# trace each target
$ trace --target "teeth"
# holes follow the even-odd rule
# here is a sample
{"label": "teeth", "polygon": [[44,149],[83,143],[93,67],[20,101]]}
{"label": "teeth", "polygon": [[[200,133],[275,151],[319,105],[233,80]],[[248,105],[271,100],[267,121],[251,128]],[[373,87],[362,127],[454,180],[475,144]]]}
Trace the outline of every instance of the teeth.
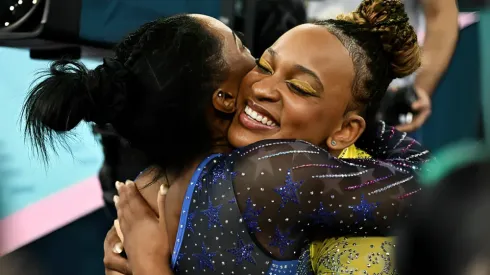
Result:
{"label": "teeth", "polygon": [[246,106],[245,109],[245,113],[251,118],[252,118],[257,121],[260,122],[265,125],[270,126],[276,126],[276,124],[271,120],[265,116],[261,114],[260,114],[253,110],[248,106]]}

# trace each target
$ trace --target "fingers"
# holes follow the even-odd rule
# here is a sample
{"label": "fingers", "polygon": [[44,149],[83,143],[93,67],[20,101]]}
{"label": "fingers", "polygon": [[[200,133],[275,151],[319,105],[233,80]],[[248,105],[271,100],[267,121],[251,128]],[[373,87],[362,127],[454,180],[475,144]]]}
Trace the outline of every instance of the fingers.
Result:
{"label": "fingers", "polygon": [[407,124],[399,125],[395,128],[398,130],[404,132],[411,132],[415,131],[421,127],[430,115],[431,111],[429,110],[424,110],[415,116],[412,122]]}
{"label": "fingers", "polygon": [[138,213],[138,207],[142,205],[140,201],[141,200],[141,196],[138,191],[134,182],[129,180],[124,183],[117,181],[115,184],[119,195],[114,195],[114,201],[116,208],[118,212],[118,218],[120,222],[124,226],[126,220],[130,219],[135,216],[136,216],[135,212]]}
{"label": "fingers", "polygon": [[124,237],[120,227],[120,224],[118,219],[117,219],[115,220],[114,221],[114,227],[116,231],[117,235],[119,238],[122,244],[123,242],[124,244]]}
{"label": "fingers", "polygon": [[107,251],[112,251],[113,246],[117,243],[121,241],[120,240],[117,234],[115,227],[112,227],[108,232],[106,235],[104,242],[104,250]]}
{"label": "fingers", "polygon": [[422,98],[412,103],[411,108],[414,111],[419,111],[425,109],[431,110],[431,106],[430,101],[424,98]]}
{"label": "fingers", "polygon": [[118,254],[122,252],[123,248],[122,244],[117,234],[115,227],[112,227],[108,232],[104,241],[104,264],[106,268],[106,275],[108,271],[114,272],[118,272],[124,274],[132,274],[128,260]]}
{"label": "fingers", "polygon": [[131,275],[132,273],[128,260],[124,258],[117,254],[112,253],[104,256],[104,260],[103,260],[106,270],[113,271],[128,275]]}
{"label": "fingers", "polygon": [[157,197],[158,202],[159,218],[159,224],[162,226],[160,227],[166,230],[166,226],[165,209],[165,205],[166,195],[168,191],[168,188],[164,185],[162,184],[158,193],[158,199]]}
{"label": "fingers", "polygon": [[126,183],[116,182],[116,187],[119,195],[114,196],[114,201],[117,211],[119,227],[122,233],[128,237],[129,232],[132,230],[134,224],[135,224],[140,220],[144,220],[148,218],[152,218],[157,219],[156,214],[142,196],[137,188],[135,182],[127,180]]}

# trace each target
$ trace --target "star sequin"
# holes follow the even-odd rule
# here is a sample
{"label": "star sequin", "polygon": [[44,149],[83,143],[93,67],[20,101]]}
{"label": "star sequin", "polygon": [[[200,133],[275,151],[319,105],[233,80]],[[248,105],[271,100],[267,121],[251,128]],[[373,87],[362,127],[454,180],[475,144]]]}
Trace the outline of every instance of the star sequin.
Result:
{"label": "star sequin", "polygon": [[269,246],[274,247],[278,247],[280,252],[281,256],[283,255],[286,248],[294,243],[294,240],[287,239],[290,233],[291,232],[286,231],[285,235],[280,231],[278,227],[276,227],[274,237],[273,235],[272,240],[269,244]]}
{"label": "star sequin", "polygon": [[186,224],[186,229],[192,232],[193,233],[194,233],[193,220],[195,217],[195,212],[189,212],[187,217]]}
{"label": "star sequin", "polygon": [[192,254],[192,256],[198,259],[200,269],[210,268],[212,271],[216,271],[215,270],[213,262],[213,257],[216,256],[217,252],[208,252],[208,249],[203,242],[201,247],[202,251],[203,252],[199,253]]}
{"label": "star sequin", "polygon": [[274,189],[275,192],[281,196],[281,204],[279,210],[285,207],[286,203],[291,202],[297,204],[299,203],[299,199],[297,193],[298,189],[302,186],[303,181],[296,182],[292,180],[291,171],[289,170],[286,175],[285,183],[286,184],[282,186]]}
{"label": "star sequin", "polygon": [[198,179],[195,185],[195,189],[196,187],[198,191],[201,191],[202,189],[203,181],[203,177],[205,174],[206,173],[202,173],[200,177]]}
{"label": "star sequin", "polygon": [[358,205],[350,206],[348,207],[357,215],[359,219],[373,219],[373,210],[377,208],[379,205],[379,203],[370,203],[369,204],[367,200],[365,200],[364,195],[361,195],[360,199],[360,203]]}
{"label": "star sequin", "polygon": [[320,202],[320,207],[312,214],[310,216],[313,221],[314,226],[315,225],[327,225],[331,223],[332,222],[332,218],[336,215],[336,211],[330,212],[326,211],[325,206],[324,208],[323,202]]}
{"label": "star sequin", "polygon": [[220,180],[225,180],[228,178],[228,174],[226,171],[226,165],[225,161],[220,161],[212,170],[212,177],[211,184],[215,184]]}
{"label": "star sequin", "polygon": [[256,210],[250,198],[248,198],[246,202],[246,205],[244,210],[242,214],[242,216],[247,226],[250,233],[259,232],[261,232],[261,229],[259,228],[258,221],[258,217],[262,212],[264,209],[263,207]]}
{"label": "star sequin", "polygon": [[227,249],[226,251],[234,255],[235,257],[235,265],[240,265],[245,260],[253,264],[256,264],[255,260],[252,255],[254,249],[254,245],[253,244],[249,244],[245,245],[243,241],[239,236],[238,239],[236,243],[236,247],[231,249]]}
{"label": "star sequin", "polygon": [[212,202],[210,197],[208,197],[208,209],[200,211],[207,217],[208,217],[208,229],[212,229],[210,228],[214,225],[221,227],[222,227],[219,216],[220,209],[222,208],[222,205],[213,206]]}

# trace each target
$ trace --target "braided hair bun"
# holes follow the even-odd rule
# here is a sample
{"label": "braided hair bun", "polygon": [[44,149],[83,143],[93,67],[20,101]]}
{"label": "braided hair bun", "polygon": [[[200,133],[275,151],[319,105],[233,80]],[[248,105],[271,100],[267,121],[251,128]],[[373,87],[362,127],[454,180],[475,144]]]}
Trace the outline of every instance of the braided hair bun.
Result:
{"label": "braided hair bun", "polygon": [[417,36],[413,27],[409,24],[409,20],[404,8],[403,3],[399,0],[363,0],[356,11],[346,14],[339,15],[337,19],[359,25],[362,29],[367,30],[379,36],[384,51],[391,62],[392,75],[397,78],[404,77],[413,73],[420,67],[421,63],[420,50],[417,41]]}

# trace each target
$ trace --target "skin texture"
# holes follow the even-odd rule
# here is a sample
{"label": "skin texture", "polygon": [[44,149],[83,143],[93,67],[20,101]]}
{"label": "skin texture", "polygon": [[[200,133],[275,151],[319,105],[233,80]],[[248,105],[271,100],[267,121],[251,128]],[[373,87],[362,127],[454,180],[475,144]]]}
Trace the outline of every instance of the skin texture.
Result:
{"label": "skin texture", "polygon": [[[289,31],[285,34],[270,48],[261,57],[256,68],[247,74],[242,82],[237,102],[237,112],[230,127],[228,138],[231,144],[236,147],[247,145],[265,139],[296,138],[305,140],[317,145],[328,147],[333,154],[353,144],[365,128],[365,121],[355,111],[346,113],[347,106],[352,99],[351,93],[354,76],[354,67],[349,53],[337,38],[329,32],[326,28],[310,24],[304,24]],[[260,127],[244,113],[246,106],[250,107],[274,122],[270,127]],[[334,140],[336,145],[331,145]],[[308,51],[303,50],[308,47]]]}

